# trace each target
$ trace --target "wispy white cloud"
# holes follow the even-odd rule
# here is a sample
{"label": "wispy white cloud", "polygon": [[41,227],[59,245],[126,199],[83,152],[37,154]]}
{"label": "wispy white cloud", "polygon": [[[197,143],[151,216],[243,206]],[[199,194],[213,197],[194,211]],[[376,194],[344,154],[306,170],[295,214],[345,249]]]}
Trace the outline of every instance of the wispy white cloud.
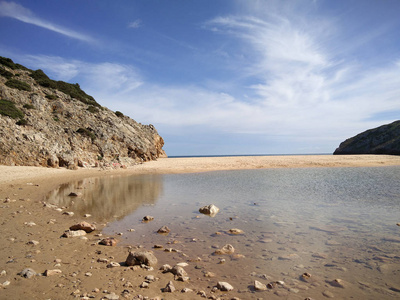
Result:
{"label": "wispy white cloud", "polygon": [[21,5],[14,2],[0,1],[0,16],[6,17],[10,17],[18,20],[22,22],[38,26],[63,35],[72,38],[91,43],[95,42],[95,39],[89,36],[61,26],[52,23],[38,17],[29,9]]}
{"label": "wispy white cloud", "polygon": [[129,23],[128,26],[128,28],[131,28],[136,29],[142,26],[142,20],[140,19],[138,19],[134,21]]}

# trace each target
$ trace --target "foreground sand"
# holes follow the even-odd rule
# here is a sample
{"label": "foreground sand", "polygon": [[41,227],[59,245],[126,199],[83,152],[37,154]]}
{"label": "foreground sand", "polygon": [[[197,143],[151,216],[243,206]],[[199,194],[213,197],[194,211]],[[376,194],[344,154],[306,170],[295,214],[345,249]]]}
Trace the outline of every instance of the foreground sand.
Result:
{"label": "foreground sand", "polygon": [[[187,283],[174,281],[172,274],[161,274],[157,269],[153,271],[139,270],[133,271],[126,267],[106,268],[107,264],[97,262],[99,258],[123,263],[129,251],[126,247],[108,247],[95,244],[99,238],[94,233],[88,234],[88,240],[60,238],[61,234],[72,225],[83,220],[83,215],[68,216],[52,208],[44,207],[42,201],[47,192],[66,182],[88,177],[119,174],[178,173],[241,169],[319,167],[353,167],[400,166],[400,156],[376,156],[372,155],[358,156],[317,156],[219,157],[195,158],[169,158],[143,164],[126,169],[113,170],[85,169],[74,171],[63,169],[52,169],[32,167],[16,167],[0,166],[0,218],[2,241],[0,248],[0,299],[71,299],[92,296],[97,299],[107,296],[107,292],[114,292],[122,298],[122,291],[127,290],[128,300],[139,294],[151,297],[161,297],[165,299],[183,299],[202,298],[194,292],[189,295],[178,292],[167,294],[160,291],[169,280],[173,281],[178,291],[185,287],[195,290],[206,290],[208,297],[210,289],[193,278]],[[16,274],[28,266],[38,273],[53,269],[60,269],[63,273],[48,277],[39,276],[29,279],[22,278]],[[162,278],[150,285],[150,289],[138,288],[147,274]],[[228,295],[217,294],[223,299],[230,299],[235,296],[240,298],[240,294],[231,291]],[[96,224],[100,232],[104,224]],[[40,242],[36,245],[29,243],[32,241]],[[68,211],[67,207],[62,211]]]}

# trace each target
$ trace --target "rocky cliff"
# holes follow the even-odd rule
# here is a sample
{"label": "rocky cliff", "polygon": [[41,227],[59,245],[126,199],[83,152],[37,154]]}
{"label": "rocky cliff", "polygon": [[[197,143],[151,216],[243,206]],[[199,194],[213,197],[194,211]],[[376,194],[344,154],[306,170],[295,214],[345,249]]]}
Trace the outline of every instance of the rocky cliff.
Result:
{"label": "rocky cliff", "polygon": [[40,70],[34,71],[14,63],[11,59],[0,57],[0,164],[11,165],[41,166],[74,168],[78,167],[112,165],[116,166],[131,165],[165,156],[163,148],[164,142],[152,125],[143,125],[135,121],[119,112],[114,112],[102,106],[91,97],[81,90],[79,85],[52,80]]}
{"label": "rocky cliff", "polygon": [[400,121],[395,121],[395,122],[372,129],[368,130],[357,135],[342,142],[338,148],[334,152],[334,154],[381,154],[400,155]]}

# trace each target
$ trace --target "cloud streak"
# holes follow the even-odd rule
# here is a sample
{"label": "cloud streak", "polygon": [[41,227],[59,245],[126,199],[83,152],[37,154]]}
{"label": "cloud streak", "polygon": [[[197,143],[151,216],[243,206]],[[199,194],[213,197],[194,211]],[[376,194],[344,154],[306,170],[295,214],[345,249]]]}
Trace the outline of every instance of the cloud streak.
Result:
{"label": "cloud streak", "polygon": [[52,23],[35,16],[33,12],[25,7],[14,2],[0,1],[0,16],[13,18],[22,22],[38,26],[46,29],[60,34],[68,37],[90,43],[94,43],[95,41],[92,37],[63,27]]}

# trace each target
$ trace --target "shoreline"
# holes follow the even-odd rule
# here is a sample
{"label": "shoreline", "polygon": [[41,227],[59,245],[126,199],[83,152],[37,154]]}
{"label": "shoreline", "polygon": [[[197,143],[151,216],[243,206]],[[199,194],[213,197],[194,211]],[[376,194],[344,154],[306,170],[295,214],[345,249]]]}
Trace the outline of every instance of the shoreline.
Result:
{"label": "shoreline", "polygon": [[[195,291],[205,290],[210,297],[209,289],[194,278],[188,282],[174,281],[172,274],[161,274],[158,268],[166,262],[159,262],[152,272],[142,269],[133,271],[129,267],[107,268],[107,264],[99,261],[103,259],[118,262],[125,261],[129,250],[127,246],[106,247],[97,244],[102,229],[106,224],[97,222],[97,230],[87,235],[87,239],[71,238],[60,238],[63,232],[81,221],[94,222],[90,219],[76,214],[72,216],[64,215],[68,208],[64,208],[60,211],[44,206],[42,201],[47,193],[64,183],[91,177],[100,177],[116,175],[155,174],[168,174],[270,168],[360,167],[400,166],[400,156],[376,155],[298,155],[294,156],[266,156],[162,158],[124,169],[112,169],[108,170],[92,169],[66,170],[36,167],[0,166],[0,209],[1,231],[4,241],[0,248],[0,293],[4,298],[17,299],[73,299],[76,295],[79,298],[92,296],[96,299],[101,299],[113,291],[123,300],[122,291],[129,290],[129,300],[138,294],[152,298],[174,299],[201,298]],[[47,270],[58,269],[62,272],[53,276],[36,276],[30,279],[24,278],[16,274],[28,267],[41,274]],[[161,279],[150,284],[150,288],[138,288],[148,274]],[[161,289],[171,280],[177,289],[176,293],[162,293]],[[231,292],[225,295],[216,293],[223,299],[230,299],[235,296],[240,298],[240,293]],[[193,290],[189,296],[179,292],[185,287]],[[140,245],[132,245],[134,249]]]}

